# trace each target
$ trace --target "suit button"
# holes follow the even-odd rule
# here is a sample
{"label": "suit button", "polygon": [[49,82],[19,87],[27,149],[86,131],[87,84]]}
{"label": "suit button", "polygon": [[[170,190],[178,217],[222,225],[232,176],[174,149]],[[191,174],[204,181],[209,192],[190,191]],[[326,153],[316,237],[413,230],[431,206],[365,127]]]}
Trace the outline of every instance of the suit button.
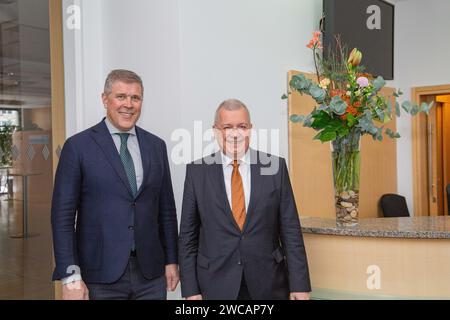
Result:
{"label": "suit button", "polygon": [[238,265],[242,265],[242,262],[240,261],[239,260]]}
{"label": "suit button", "polygon": [[129,226],[128,229],[130,230],[134,230],[134,226]]}
{"label": "suit button", "polygon": [[134,207],[136,206],[136,202],[134,202],[131,204],[133,208]]}

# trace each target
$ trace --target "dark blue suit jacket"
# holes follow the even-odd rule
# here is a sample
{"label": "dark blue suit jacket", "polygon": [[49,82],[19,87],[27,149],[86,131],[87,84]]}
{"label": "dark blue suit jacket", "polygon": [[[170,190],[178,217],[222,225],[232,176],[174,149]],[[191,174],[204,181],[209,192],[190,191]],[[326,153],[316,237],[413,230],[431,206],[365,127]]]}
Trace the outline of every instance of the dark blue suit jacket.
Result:
{"label": "dark blue suit jacket", "polygon": [[139,143],[143,167],[143,183],[134,197],[116,147],[104,121],[97,125],[71,137],[65,143],[61,153],[55,179],[52,203],[52,223],[54,250],[56,265],[53,276],[53,281],[69,276],[73,273],[73,266],[79,266],[83,280],[88,283],[111,283],[118,280],[127,266],[134,233],[135,242],[139,264],[145,277],[150,279],[164,274],[166,264],[177,263],[177,220],[166,147],[164,141],[152,134],[136,126],[136,132]]}

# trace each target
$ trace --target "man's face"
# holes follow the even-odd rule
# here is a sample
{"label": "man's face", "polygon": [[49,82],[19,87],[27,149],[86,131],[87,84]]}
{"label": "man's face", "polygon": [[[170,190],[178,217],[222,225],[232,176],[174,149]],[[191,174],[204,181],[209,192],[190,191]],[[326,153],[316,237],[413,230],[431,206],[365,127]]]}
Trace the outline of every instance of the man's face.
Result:
{"label": "man's face", "polygon": [[106,109],[108,118],[116,128],[122,131],[128,131],[134,127],[140,116],[143,96],[142,95],[142,89],[139,83],[127,83],[120,81],[113,82],[111,93],[108,94],[102,93],[102,99]]}
{"label": "man's face", "polygon": [[247,151],[249,147],[252,124],[245,109],[243,108],[231,111],[222,108],[219,113],[219,122],[214,126],[215,136],[222,151],[228,156],[233,159],[241,158]]}

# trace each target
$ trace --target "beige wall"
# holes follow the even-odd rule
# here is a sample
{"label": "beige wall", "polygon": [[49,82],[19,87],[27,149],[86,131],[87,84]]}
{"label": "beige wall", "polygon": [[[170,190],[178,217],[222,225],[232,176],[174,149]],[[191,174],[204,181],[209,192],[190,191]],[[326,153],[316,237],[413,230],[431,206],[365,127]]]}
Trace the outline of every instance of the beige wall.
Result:
{"label": "beige wall", "polygon": [[[362,297],[366,299],[375,298],[450,298],[450,250],[448,250],[448,239],[416,239],[357,237],[309,234],[305,233],[304,237],[313,289],[313,297],[320,298],[330,298],[330,296],[320,296],[320,294],[334,293],[334,298]],[[378,266],[380,271],[380,288],[371,290],[367,286],[367,281],[370,275],[367,271],[370,266]]]}

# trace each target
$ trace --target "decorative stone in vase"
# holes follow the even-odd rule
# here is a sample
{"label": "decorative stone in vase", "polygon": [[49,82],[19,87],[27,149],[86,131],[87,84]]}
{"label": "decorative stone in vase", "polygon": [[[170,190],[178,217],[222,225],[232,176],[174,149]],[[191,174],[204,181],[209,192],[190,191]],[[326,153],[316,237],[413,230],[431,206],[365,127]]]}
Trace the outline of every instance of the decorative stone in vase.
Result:
{"label": "decorative stone in vase", "polygon": [[335,195],[336,223],[338,227],[350,227],[358,225],[359,213],[359,193],[360,171],[360,142],[361,132],[356,128],[349,132],[349,134],[343,137],[335,139],[331,143],[332,156],[333,176]]}

